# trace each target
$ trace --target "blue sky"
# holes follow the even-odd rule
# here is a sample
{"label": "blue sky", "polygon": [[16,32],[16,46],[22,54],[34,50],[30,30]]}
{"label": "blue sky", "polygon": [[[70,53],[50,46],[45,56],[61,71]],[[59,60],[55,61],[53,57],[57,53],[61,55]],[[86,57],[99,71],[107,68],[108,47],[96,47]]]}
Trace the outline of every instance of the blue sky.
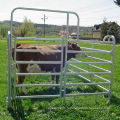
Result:
{"label": "blue sky", "polygon": [[[51,9],[64,10],[69,11],[73,11],[78,13],[80,17],[80,25],[83,26],[93,26],[94,24],[98,24],[102,23],[103,19],[105,19],[108,21],[114,21],[118,23],[120,26],[120,7],[119,7],[114,4],[113,0],[0,0],[0,21],[7,20],[11,19],[10,18],[10,13],[13,8],[18,7],[30,7],[34,8]],[[43,20],[41,19],[45,13],[48,18],[46,21],[46,24],[58,24],[56,25],[66,24],[66,15],[51,13],[38,12],[24,11],[19,11],[21,10],[17,11],[16,12],[14,16],[14,20],[22,22],[24,19],[26,17],[30,19],[31,19],[31,21],[38,23],[43,23]],[[76,20],[75,16],[70,16],[70,23],[71,25],[75,25],[76,24]]]}

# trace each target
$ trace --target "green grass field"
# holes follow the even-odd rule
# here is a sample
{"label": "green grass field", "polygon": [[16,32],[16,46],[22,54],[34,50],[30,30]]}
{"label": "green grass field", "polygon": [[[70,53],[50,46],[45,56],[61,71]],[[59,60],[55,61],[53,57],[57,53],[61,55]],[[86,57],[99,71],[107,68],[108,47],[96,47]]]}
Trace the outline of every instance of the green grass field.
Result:
{"label": "green grass field", "polygon": [[[114,70],[113,87],[111,102],[108,102],[108,97],[98,96],[97,99],[97,103],[95,103],[94,96],[82,96],[76,97],[76,100],[74,104],[74,98],[72,97],[67,97],[65,105],[63,102],[63,98],[36,99],[32,99],[20,100],[13,101],[13,108],[8,110],[6,106],[7,88],[7,42],[5,41],[0,41],[0,120],[52,120],[119,120],[120,118],[120,45],[116,45],[115,54],[115,61],[114,66],[115,66]],[[54,88],[41,87],[39,88],[27,88],[27,91],[29,95],[40,94],[56,94],[59,92]],[[26,82],[24,83],[36,83],[36,84],[40,82],[51,82],[49,77],[44,76],[46,77],[38,77],[34,76],[28,81],[29,78],[26,78]],[[81,92],[97,92],[95,91],[100,89],[97,89],[99,88],[86,86],[87,87],[77,87],[77,90]],[[95,44],[95,48],[106,49],[104,50],[109,50],[111,49],[111,45],[99,44]],[[68,80],[76,82],[82,82],[77,78],[79,77],[70,76]],[[109,60],[110,58],[109,56],[97,55],[96,54],[97,57],[104,58]],[[90,47],[90,44],[82,43],[81,46]],[[107,69],[111,67],[103,65],[105,66],[102,66]],[[70,93],[70,89],[74,89],[72,87],[67,89]],[[82,66],[88,69],[90,69],[85,66]],[[105,76],[106,79],[109,76]],[[51,44],[53,43],[49,43],[47,44]],[[48,81],[45,80],[48,79]]]}

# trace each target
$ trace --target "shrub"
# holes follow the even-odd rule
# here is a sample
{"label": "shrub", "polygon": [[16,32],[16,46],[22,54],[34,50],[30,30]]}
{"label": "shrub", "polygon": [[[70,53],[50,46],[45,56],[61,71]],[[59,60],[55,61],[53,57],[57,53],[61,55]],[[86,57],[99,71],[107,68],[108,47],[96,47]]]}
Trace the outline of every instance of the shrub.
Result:
{"label": "shrub", "polygon": [[24,22],[20,27],[20,32],[22,37],[29,36],[34,36],[35,32],[34,34],[34,25],[29,19],[28,21],[26,17],[24,21]]}
{"label": "shrub", "polygon": [[105,38],[104,37],[104,36],[109,35],[114,35],[116,39],[116,43],[120,43],[120,28],[118,24],[114,22],[110,23],[112,24],[105,22],[101,25],[101,39]]}
{"label": "shrub", "polygon": [[7,38],[7,35],[10,28],[8,25],[4,25],[0,26],[0,37],[1,35],[0,39],[4,39]]}

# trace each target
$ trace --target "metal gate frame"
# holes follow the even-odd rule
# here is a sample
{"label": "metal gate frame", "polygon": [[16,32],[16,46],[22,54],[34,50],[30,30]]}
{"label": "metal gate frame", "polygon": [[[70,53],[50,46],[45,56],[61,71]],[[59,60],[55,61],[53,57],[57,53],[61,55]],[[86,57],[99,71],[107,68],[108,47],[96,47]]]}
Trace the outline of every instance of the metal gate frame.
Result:
{"label": "metal gate frame", "polygon": [[[61,97],[62,95],[63,90],[62,89],[62,79],[63,61],[63,48],[64,42],[62,38],[60,39],[38,38],[14,37],[13,34],[13,16],[15,11],[18,10],[24,10],[41,11],[50,12],[63,13],[67,15],[66,30],[66,46],[68,45],[69,33],[68,35],[69,25],[69,15],[72,14],[76,16],[77,18],[77,40],[79,37],[79,17],[77,13],[68,11],[52,10],[46,9],[28,8],[20,7],[16,7],[18,8],[13,9],[11,13],[11,19],[10,28],[10,32],[8,32],[8,91],[7,106],[10,107],[11,107],[11,102],[13,99],[28,98],[37,98],[54,97]],[[61,41],[62,49],[62,50],[44,50],[28,50],[30,51],[16,49],[16,41],[19,40],[35,40],[39,41],[42,40],[57,41]],[[60,53],[61,51],[61,61],[55,63],[55,62],[47,61],[47,62],[43,61],[35,62],[37,61],[16,61],[16,52],[57,52],[55,53],[59,52]],[[16,64],[34,64],[48,64],[48,62],[50,63],[53,64],[61,64],[61,72],[59,73],[16,73]],[[21,75],[60,75],[60,85],[58,84],[38,84],[20,85],[16,85],[16,76],[20,76]],[[60,86],[60,94],[58,95],[43,95],[25,96],[16,96],[16,87],[28,87],[35,86]],[[14,85],[13,96],[11,91],[12,87],[11,78],[12,71],[12,67],[14,67],[14,80],[13,87]],[[12,39],[14,42],[14,64],[12,64]],[[67,51],[67,46],[66,49]]]}
{"label": "metal gate frame", "polygon": [[[108,97],[109,101],[110,101],[112,94],[112,87],[113,75],[114,63],[115,49],[115,45],[116,41],[114,36],[112,35],[106,35],[103,39],[103,41],[97,40],[84,40],[78,39],[74,40],[72,39],[68,39],[69,41],[76,42],[91,43],[93,48],[81,47],[83,49],[90,50],[92,51],[73,51],[67,50],[66,53],[67,56],[67,53],[92,53],[92,55],[87,57],[91,58],[91,62],[86,62],[78,60],[74,58],[71,58],[75,61],[66,61],[66,65],[65,69],[64,78],[65,83],[64,86],[64,102],[66,98],[66,97],[73,96],[74,98],[74,102],[76,96],[87,95],[95,95],[95,102],[97,102],[97,95],[108,95]],[[105,92],[89,93],[84,93],[70,94],[66,94],[66,86],[84,86],[86,85],[94,85],[103,90]],[[66,82],[67,78],[68,75],[76,75],[81,78],[88,82],[89,83],[68,83]],[[105,50],[97,49],[94,48],[94,43],[107,44],[112,44],[112,49],[109,51]],[[107,60],[96,57],[93,57],[93,53],[105,54],[109,54],[111,56],[111,60]],[[91,66],[91,72],[88,71],[82,68],[76,66],[73,64],[89,64],[87,65]],[[95,66],[100,64],[109,64],[111,65],[111,69],[109,70],[107,70],[101,67]],[[72,66],[72,67],[82,71],[84,72],[74,72],[74,71],[69,69],[68,66],[68,65]],[[94,76],[100,79],[105,82],[96,82],[92,81],[92,77],[94,77]],[[105,75],[108,74],[110,75],[110,80],[107,79],[103,77],[99,76],[100,75]],[[104,72],[93,72],[92,68],[96,68],[103,71]],[[89,75],[93,76],[89,79],[83,76],[85,75]],[[109,89],[106,88],[100,85],[109,85]],[[102,62],[93,62],[93,59],[101,61]],[[66,58],[67,60],[67,57]]]}
{"label": "metal gate frame", "polygon": [[[112,86],[114,61],[115,43],[115,37],[111,35],[108,35],[104,37],[103,41],[95,40],[80,40],[79,37],[79,18],[78,14],[74,12],[65,11],[53,10],[43,9],[29,8],[25,8],[20,7],[13,9],[13,11],[11,13],[11,22],[10,31],[8,34],[8,95],[7,106],[10,107],[11,107],[11,102],[13,99],[28,98],[36,98],[55,97],[61,97],[63,96],[65,102],[66,98],[67,97],[72,96],[77,97],[75,96],[88,95],[95,95],[95,99],[96,101],[97,95],[103,95],[107,94],[109,99],[110,100],[112,93]],[[63,47],[64,43],[62,37],[61,39],[39,38],[13,37],[13,15],[16,10],[18,10],[19,9],[24,10],[43,11],[50,12],[65,13],[67,16],[66,31],[66,37],[65,41],[66,43],[65,62],[65,68],[63,81],[62,78],[62,72],[58,73],[16,73],[16,71],[15,71],[14,72],[15,79],[14,80],[14,91],[12,96],[11,90],[12,86],[11,81],[11,76],[12,72],[11,68],[12,66],[14,67],[14,71],[16,68],[16,64],[18,63],[23,64],[28,63],[47,64],[45,61],[36,61],[38,62],[32,61],[33,62],[27,61],[16,61],[16,52],[25,52],[25,50],[22,50],[16,49],[16,41],[19,40],[34,40],[38,41],[43,40],[57,41],[61,41],[61,44]],[[38,84],[20,85],[16,85],[16,76],[18,76],[19,75],[60,75],[60,84]],[[60,86],[60,94],[56,95],[43,95],[25,96],[16,96],[16,87],[27,87],[30,86]],[[87,56],[91,58],[91,62],[88,62],[80,61],[76,59],[74,59],[74,62],[68,61],[67,60],[67,53],[97,53],[110,54],[111,56],[111,61],[106,60],[91,56]],[[103,90],[104,90],[104,92],[94,93],[87,93],[71,94],[67,94],[66,91],[66,87],[69,86],[79,86],[84,85],[95,85]],[[77,18],[77,39],[71,40],[73,39],[69,39],[68,30],[69,32],[69,16],[70,14],[74,14]],[[92,48],[90,48],[80,47],[83,49],[90,50],[92,51],[72,51],[68,50],[68,43],[69,41],[78,42],[84,42],[93,43]],[[67,81],[66,80],[68,75],[76,75],[85,80],[89,82],[90,83],[67,83]],[[98,49],[94,49],[94,43],[99,43],[112,44],[112,50],[110,51],[102,50]],[[74,64],[89,64],[87,65],[91,66],[91,72],[89,72],[86,70],[82,68],[79,68],[73,65]],[[94,65],[96,65],[97,64],[110,64],[111,66],[111,71],[109,71],[100,67]],[[13,65],[12,63],[11,61],[12,57],[12,40],[14,40],[15,55],[14,58],[15,61]],[[68,65],[72,65],[71,66],[81,70],[84,72],[75,72],[68,69]],[[111,78],[112,79],[108,80],[104,78],[99,76],[99,74],[110,74]],[[96,83],[92,81],[92,77],[94,77],[94,76],[104,81],[105,82],[102,82]],[[103,72],[93,72],[92,69],[94,67],[100,70],[103,70]],[[87,79],[82,75],[87,74],[92,76],[91,79]],[[63,48],[61,51],[57,51],[51,50],[44,52],[61,52],[61,55],[62,55],[63,51]],[[60,61],[56,64],[61,64],[61,71],[63,70],[62,65],[62,56],[61,57],[61,61]],[[107,89],[101,86],[102,85],[107,85],[111,86]],[[41,52],[41,50],[30,50],[30,52]],[[94,62],[92,61],[93,59],[103,61],[101,62]],[[64,85],[62,87],[62,81],[64,82]],[[49,63],[54,64],[53,62],[49,61]],[[105,40],[108,39],[108,41]],[[111,40],[112,38],[112,42]]]}

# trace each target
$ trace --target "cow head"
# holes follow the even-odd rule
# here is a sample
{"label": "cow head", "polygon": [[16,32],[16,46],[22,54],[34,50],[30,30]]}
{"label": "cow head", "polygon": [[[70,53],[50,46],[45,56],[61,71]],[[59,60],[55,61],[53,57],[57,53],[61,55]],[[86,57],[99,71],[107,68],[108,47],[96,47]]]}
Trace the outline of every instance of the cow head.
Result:
{"label": "cow head", "polygon": [[[68,42],[68,48],[69,50],[78,51],[82,51],[82,50],[78,44],[76,43],[72,43]],[[72,54],[74,58],[86,57],[88,56],[84,53],[74,53]]]}

